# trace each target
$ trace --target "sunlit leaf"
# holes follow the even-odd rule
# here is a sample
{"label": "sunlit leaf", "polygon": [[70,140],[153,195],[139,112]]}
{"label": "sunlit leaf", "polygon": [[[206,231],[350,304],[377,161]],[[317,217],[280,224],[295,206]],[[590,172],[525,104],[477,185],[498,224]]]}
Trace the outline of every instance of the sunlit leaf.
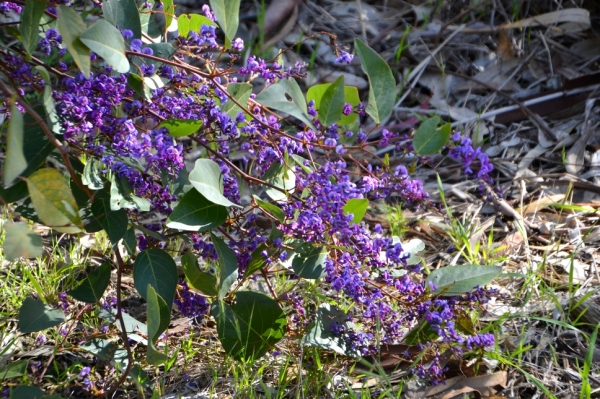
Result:
{"label": "sunlit leaf", "polygon": [[87,27],[81,16],[73,8],[62,5],[57,6],[57,27],[67,48],[73,59],[86,78],[89,78],[91,66],[90,55],[90,50],[80,39],[81,34],[87,30]]}

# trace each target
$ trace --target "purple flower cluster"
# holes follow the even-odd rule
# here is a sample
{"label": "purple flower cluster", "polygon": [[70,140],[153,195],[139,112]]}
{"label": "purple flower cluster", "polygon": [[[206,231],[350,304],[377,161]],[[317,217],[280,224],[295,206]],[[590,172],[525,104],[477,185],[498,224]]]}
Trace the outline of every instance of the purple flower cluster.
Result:
{"label": "purple flower cluster", "polygon": [[4,1],[5,2],[0,2],[0,13],[4,14],[5,15],[9,14],[11,11],[17,13],[17,14],[21,13],[22,9],[22,7],[21,6],[17,4],[12,2],[8,2]]}
{"label": "purple flower cluster", "polygon": [[341,55],[336,59],[336,63],[344,63],[349,64],[353,61],[354,55],[348,53],[348,52],[343,51],[339,54]]}
{"label": "purple flower cluster", "polygon": [[175,298],[174,303],[179,311],[184,317],[195,318],[201,317],[207,314],[210,307],[209,303],[204,296],[195,293],[190,290],[188,285],[185,281],[178,284],[181,288],[179,291],[179,295]]}
{"label": "purple flower cluster", "polygon": [[474,148],[470,139],[466,137],[462,137],[458,131],[452,135],[451,139],[454,143],[449,152],[450,157],[461,161],[465,173],[469,176],[474,176],[482,180],[491,185],[493,185],[493,180],[490,174],[493,170],[493,166],[490,162],[489,157],[486,153],[482,151],[480,147]]}

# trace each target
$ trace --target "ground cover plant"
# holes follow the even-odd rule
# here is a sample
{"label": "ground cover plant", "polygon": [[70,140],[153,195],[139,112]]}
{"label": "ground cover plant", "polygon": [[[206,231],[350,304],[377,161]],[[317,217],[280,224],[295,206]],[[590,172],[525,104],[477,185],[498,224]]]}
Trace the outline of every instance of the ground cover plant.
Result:
{"label": "ground cover plant", "polygon": [[[331,83],[301,87],[297,80],[306,74],[306,64],[285,65],[281,54],[266,61],[237,35],[240,1],[212,1],[198,14],[175,15],[172,1],[107,0],[97,4],[29,0],[0,3],[2,14],[14,19],[2,27],[1,63],[4,125],[1,199],[5,205],[3,254],[13,265],[8,278],[22,280],[22,285],[5,285],[6,298],[13,296],[4,326],[2,355],[14,353],[14,343],[25,336],[48,344],[35,361],[7,361],[2,372],[7,397],[126,396],[125,386],[137,387],[139,394],[159,397],[163,391],[161,375],[194,362],[207,339],[201,332],[212,326],[222,351],[211,356],[245,367],[236,396],[254,396],[253,380],[265,370],[265,358],[277,358],[284,340],[305,355],[304,371],[295,371],[296,379],[316,380],[318,389],[324,353],[373,365],[384,348],[395,348],[409,375],[429,385],[440,384],[450,370],[450,360],[470,359],[476,365],[497,342],[491,325],[478,332],[477,313],[497,291],[484,288],[502,272],[495,255],[476,246],[460,249],[464,263],[432,269],[422,257],[423,241],[404,239],[377,224],[366,223],[367,212],[391,198],[403,208],[444,213],[444,198],[435,203],[412,171],[418,164],[435,165],[439,153],[457,161],[484,201],[499,201],[489,155],[439,116],[415,118],[416,130],[408,134],[384,128],[401,93],[390,65],[360,38],[353,41],[353,53],[337,44],[335,35],[329,34],[330,50],[339,66],[358,61],[369,85],[362,93],[340,76]],[[377,156],[377,149],[391,147],[413,162],[393,166],[387,156]],[[78,253],[82,239],[96,233],[100,254]],[[173,314],[187,318],[183,339],[171,341]],[[456,222],[455,247],[468,244],[473,231]],[[283,365],[278,385],[286,385],[290,371]],[[53,249],[47,250],[38,231],[42,228]],[[284,387],[274,393],[263,386],[264,395],[287,395]],[[24,259],[38,258],[34,272]],[[393,392],[382,390],[375,395],[391,396]],[[497,356],[505,365],[513,360]]]}

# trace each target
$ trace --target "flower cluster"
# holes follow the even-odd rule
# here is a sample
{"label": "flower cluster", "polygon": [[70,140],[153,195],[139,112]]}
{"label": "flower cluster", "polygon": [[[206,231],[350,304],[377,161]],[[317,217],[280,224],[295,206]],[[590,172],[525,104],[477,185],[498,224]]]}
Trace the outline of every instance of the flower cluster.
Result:
{"label": "flower cluster", "polygon": [[[100,57],[94,56],[90,77],[70,72],[73,60],[65,55],[61,37],[56,30],[48,28],[37,49],[48,57],[48,66],[59,69],[59,80],[52,85],[61,139],[73,153],[99,162],[101,178],[112,183],[111,190],[132,198],[133,205],[127,207],[129,217],[143,225],[147,234],[138,234],[138,249],[167,247],[168,230],[163,223],[178,200],[175,180],[185,172],[184,158],[196,150],[216,162],[221,172],[224,196],[235,204],[246,205],[254,200],[244,200],[246,187],[264,200],[266,188],[282,192],[271,205],[279,210],[277,217],[258,206],[228,209],[226,239],[236,257],[240,279],[253,258],[263,257],[265,270],[276,264],[279,270],[306,247],[325,251],[323,279],[334,290],[355,304],[351,317],[360,319],[360,329],[333,325],[334,332],[342,338],[352,353],[368,354],[376,350],[375,329],[381,325],[381,342],[392,343],[405,338],[408,332],[424,319],[439,340],[428,343],[434,353],[444,345],[453,347],[456,352],[485,348],[494,341],[490,334],[466,336],[455,329],[464,309],[486,302],[486,291],[480,290],[465,296],[439,298],[431,294],[432,287],[426,287],[420,265],[407,265],[408,252],[379,226],[372,228],[357,219],[355,203],[395,197],[403,203],[418,207],[430,206],[430,201],[421,181],[411,178],[405,165],[390,167],[355,161],[350,152],[368,145],[369,134],[360,127],[354,131],[335,124],[326,127],[318,118],[314,102],[309,103],[306,111],[313,123],[288,122],[266,111],[252,93],[243,112],[231,113],[226,110],[232,100],[227,85],[236,82],[251,82],[259,77],[268,85],[284,79],[302,76],[304,65],[300,63],[287,67],[252,56],[235,71],[233,66],[245,46],[241,39],[233,39],[230,62],[225,70],[215,55],[224,50],[218,45],[215,25],[205,26],[173,41],[173,61],[156,62],[157,47],[136,38],[131,30],[123,29],[121,33],[136,62],[135,75],[115,73]],[[487,156],[468,139],[455,134],[449,150],[450,156],[461,161],[467,173],[491,184],[492,167]],[[43,88],[44,82],[28,60],[17,53],[4,53],[2,57],[4,71],[22,91]],[[206,315],[210,305],[206,298],[190,290],[186,282],[181,282],[174,304],[183,316],[195,318]],[[303,297],[294,292],[280,299],[292,305],[294,328],[304,329],[315,315]],[[176,232],[187,236],[195,254],[213,265],[219,258],[210,237],[202,233]],[[414,152],[409,137],[383,128],[377,144],[384,146],[392,145],[406,153]],[[200,122],[202,128],[183,139],[174,138],[164,122],[174,120]],[[444,372],[438,357],[427,366],[420,365],[414,370],[418,375],[437,378]],[[344,104],[343,114],[365,116],[365,105]],[[272,174],[278,174],[295,182],[294,187],[282,189]],[[142,222],[142,202],[156,215],[152,222]],[[140,77],[161,83],[141,89],[134,84]],[[336,62],[351,64],[354,56],[342,51]],[[1,2],[0,11],[17,9],[13,3]],[[190,60],[200,60],[205,69],[185,64]],[[204,14],[214,22],[214,14],[204,5]],[[107,301],[102,306],[111,309],[115,301]],[[90,371],[88,367],[80,376],[87,379]]]}

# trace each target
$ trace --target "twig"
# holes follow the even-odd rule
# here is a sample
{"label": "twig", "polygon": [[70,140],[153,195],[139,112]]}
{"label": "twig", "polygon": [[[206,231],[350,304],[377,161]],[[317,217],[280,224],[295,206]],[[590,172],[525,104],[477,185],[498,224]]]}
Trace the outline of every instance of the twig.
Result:
{"label": "twig", "polygon": [[110,396],[125,382],[134,363],[133,355],[129,343],[129,339],[127,335],[127,329],[122,314],[121,287],[121,280],[123,271],[125,268],[125,264],[121,256],[118,248],[115,248],[115,253],[117,260],[117,280],[116,285],[117,311],[116,316],[119,321],[121,328],[121,339],[122,339],[127,353],[128,363],[126,368],[117,382],[100,396],[102,398],[106,398]]}

